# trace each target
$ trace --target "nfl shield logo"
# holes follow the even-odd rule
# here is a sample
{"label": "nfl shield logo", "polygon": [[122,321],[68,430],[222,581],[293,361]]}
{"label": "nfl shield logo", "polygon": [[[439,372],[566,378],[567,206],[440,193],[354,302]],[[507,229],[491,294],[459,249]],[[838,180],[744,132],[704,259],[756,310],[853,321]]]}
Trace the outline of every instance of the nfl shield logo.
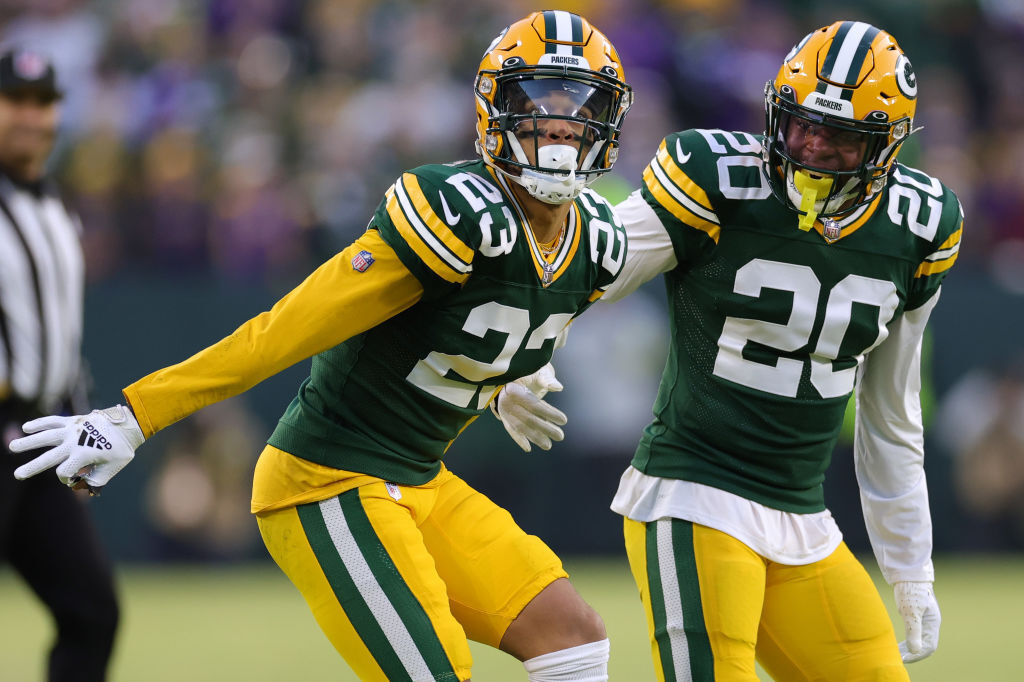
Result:
{"label": "nfl shield logo", "polygon": [[824,223],[824,235],[827,240],[834,241],[840,237],[841,231],[837,222],[832,220],[826,220]]}
{"label": "nfl shield logo", "polygon": [[353,269],[359,272],[365,272],[375,261],[371,253],[365,250],[362,250],[354,256],[352,260],[352,265]]}

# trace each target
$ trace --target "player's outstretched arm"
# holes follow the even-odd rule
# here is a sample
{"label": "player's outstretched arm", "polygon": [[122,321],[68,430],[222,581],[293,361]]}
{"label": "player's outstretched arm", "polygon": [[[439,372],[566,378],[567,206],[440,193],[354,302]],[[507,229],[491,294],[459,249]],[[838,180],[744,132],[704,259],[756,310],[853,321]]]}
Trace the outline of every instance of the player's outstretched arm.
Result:
{"label": "player's outstretched arm", "polygon": [[27,422],[22,427],[27,435],[11,442],[9,447],[12,452],[26,452],[48,447],[45,452],[15,470],[14,477],[23,480],[55,467],[58,478],[69,487],[86,487],[94,495],[134,457],[135,450],[144,442],[144,436],[135,417],[127,407],[119,405],[103,410],[95,410],[86,415],[68,416],[47,416]]}
{"label": "player's outstretched arm", "polygon": [[542,399],[549,392],[562,390],[562,385],[556,378],[552,364],[548,363],[538,371],[502,387],[491,404],[491,410],[499,419],[510,436],[524,451],[530,452],[532,443],[544,450],[552,448],[552,441],[564,440],[564,433],[560,427],[567,423],[566,415]]}

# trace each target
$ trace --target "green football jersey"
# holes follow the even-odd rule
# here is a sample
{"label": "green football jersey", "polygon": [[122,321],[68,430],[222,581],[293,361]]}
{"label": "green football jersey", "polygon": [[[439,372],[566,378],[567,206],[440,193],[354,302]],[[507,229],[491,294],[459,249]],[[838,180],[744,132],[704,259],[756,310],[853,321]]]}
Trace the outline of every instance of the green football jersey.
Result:
{"label": "green football jersey", "polygon": [[[314,357],[311,372],[268,441],[284,451],[327,466],[370,474],[401,484],[418,485],[438,474],[443,453],[464,427],[484,410],[500,385],[536,371],[549,361],[558,335],[572,319],[590,306],[617,277],[626,254],[625,232],[607,201],[587,189],[572,204],[563,240],[551,262],[545,260],[507,179],[478,161],[421,167],[403,174],[388,191],[368,229],[376,229],[423,286],[423,299],[399,315]],[[366,254],[359,266],[372,269],[372,254]]]}
{"label": "green football jersey", "polygon": [[641,192],[669,234],[679,265],[665,274],[673,339],[654,409],[655,419],[645,430],[632,465],[650,475],[694,481],[732,492],[773,508],[804,514],[824,510],[822,483],[862,358],[888,336],[889,325],[904,312],[922,306],[936,291],[958,253],[963,218],[959,201],[950,190],[920,171],[897,164],[882,193],[841,221],[816,222],[813,230],[800,231],[797,215],[773,195],[762,172],[761,136],[717,130],[689,130],[666,137],[645,173]]}

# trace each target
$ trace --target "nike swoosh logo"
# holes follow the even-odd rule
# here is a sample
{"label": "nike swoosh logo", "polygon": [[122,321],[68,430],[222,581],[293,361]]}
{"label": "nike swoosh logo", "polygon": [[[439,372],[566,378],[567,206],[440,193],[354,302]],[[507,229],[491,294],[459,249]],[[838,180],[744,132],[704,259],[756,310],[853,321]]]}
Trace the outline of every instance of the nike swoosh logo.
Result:
{"label": "nike swoosh logo", "polygon": [[680,164],[685,164],[690,159],[691,153],[684,154],[679,140],[677,138],[676,143],[676,153]]}
{"label": "nike swoosh logo", "polygon": [[439,190],[439,195],[446,221],[449,226],[456,226],[462,215],[457,213],[453,214],[443,194]]}

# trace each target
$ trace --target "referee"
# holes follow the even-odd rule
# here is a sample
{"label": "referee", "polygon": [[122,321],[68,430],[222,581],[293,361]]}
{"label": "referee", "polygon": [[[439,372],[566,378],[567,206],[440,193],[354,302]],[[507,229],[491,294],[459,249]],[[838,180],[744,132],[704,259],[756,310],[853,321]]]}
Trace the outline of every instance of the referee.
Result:
{"label": "referee", "polygon": [[71,402],[84,399],[80,350],[83,319],[84,260],[80,244],[80,222],[61,202],[43,172],[56,138],[61,94],[52,62],[34,52],[13,49],[0,55],[0,435],[0,563],[9,562],[52,613],[56,626],[56,640],[50,652],[48,680],[85,682],[105,679],[118,621],[118,610],[111,569],[79,495],[49,476],[18,482],[13,476],[13,470],[39,452],[14,455],[7,448],[8,442],[21,435],[20,426],[27,419],[56,412],[81,413],[89,407]]}

